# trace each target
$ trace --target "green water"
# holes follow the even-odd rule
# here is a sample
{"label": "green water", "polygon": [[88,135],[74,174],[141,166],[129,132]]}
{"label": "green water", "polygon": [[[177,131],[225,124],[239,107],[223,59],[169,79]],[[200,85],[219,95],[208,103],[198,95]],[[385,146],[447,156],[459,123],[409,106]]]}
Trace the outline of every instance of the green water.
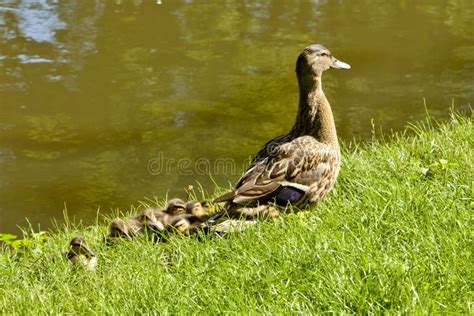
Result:
{"label": "green water", "polygon": [[352,65],[351,71],[328,70],[323,79],[325,92],[333,108],[339,136],[344,140],[369,138],[372,119],[386,131],[399,130],[408,122],[424,118],[423,97],[432,115],[445,119],[453,102],[460,109],[468,109],[474,95],[474,4],[472,0],[432,1],[190,1],[90,1],[7,1],[0,1],[0,232],[17,232],[16,225],[25,225],[27,216],[34,227],[49,228],[53,218],[61,220],[65,204],[70,215],[89,222],[99,209],[105,213],[114,208],[128,209],[131,204],[148,196],[183,195],[183,187],[198,181],[212,193],[213,186],[208,173],[222,186],[237,179],[247,159],[270,137],[286,132],[293,123],[297,104],[297,89],[294,71],[296,57],[303,47],[313,43],[323,43],[338,58]]}

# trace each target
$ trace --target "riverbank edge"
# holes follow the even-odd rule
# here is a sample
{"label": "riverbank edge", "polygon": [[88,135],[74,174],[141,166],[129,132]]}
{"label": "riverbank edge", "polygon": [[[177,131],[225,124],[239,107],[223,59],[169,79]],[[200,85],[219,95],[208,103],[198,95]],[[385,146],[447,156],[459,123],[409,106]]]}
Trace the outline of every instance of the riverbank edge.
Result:
{"label": "riverbank edge", "polygon": [[[262,222],[241,234],[229,236],[223,239],[207,238],[200,240],[176,236],[166,243],[156,244],[143,240],[107,247],[101,242],[107,227],[98,220],[95,226],[82,227],[68,220],[53,233],[30,234],[14,246],[15,250],[5,250],[0,256],[1,277],[0,312],[5,313],[61,313],[74,311],[80,313],[182,313],[243,312],[256,311],[265,313],[284,312],[395,312],[410,313],[454,312],[471,313],[473,306],[472,217],[474,186],[474,135],[471,117],[453,114],[448,122],[438,124],[432,119],[409,127],[403,132],[388,136],[379,136],[366,143],[351,143],[342,145],[343,163],[337,185],[325,200],[312,210],[283,216],[273,221]],[[68,266],[60,252],[74,235],[84,235],[99,256],[97,272],[89,273]],[[218,187],[212,196],[223,190]]]}

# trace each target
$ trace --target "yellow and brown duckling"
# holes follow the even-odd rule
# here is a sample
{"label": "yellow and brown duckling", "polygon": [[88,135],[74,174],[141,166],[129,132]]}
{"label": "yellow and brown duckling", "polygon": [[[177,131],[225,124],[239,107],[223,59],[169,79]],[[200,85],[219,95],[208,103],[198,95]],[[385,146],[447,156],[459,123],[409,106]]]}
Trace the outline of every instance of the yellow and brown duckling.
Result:
{"label": "yellow and brown duckling", "polygon": [[186,214],[186,209],[187,203],[182,200],[178,198],[170,200],[166,208],[162,210],[154,210],[153,213],[157,221],[158,221],[163,225],[165,229],[170,227],[171,223],[173,222],[175,217]]}
{"label": "yellow and brown duckling", "polygon": [[153,212],[156,219],[156,220],[162,224],[165,230],[171,223],[174,217],[166,213],[165,211],[161,210],[154,210]]}
{"label": "yellow and brown duckling", "polygon": [[190,214],[199,218],[201,221],[205,221],[210,217],[209,213],[205,210],[206,205],[207,207],[207,202],[205,201],[200,201],[202,202],[196,201],[190,201],[186,203],[186,214]]}
{"label": "yellow and brown duckling", "polygon": [[107,244],[108,244],[118,239],[122,239],[131,240],[132,238],[131,233],[130,235],[128,224],[123,220],[119,218],[115,218],[117,219],[112,220],[110,224],[109,225],[109,232],[106,238],[105,239]]}
{"label": "yellow and brown duckling", "polygon": [[177,198],[173,198],[175,199],[170,200],[165,211],[168,215],[175,216],[182,215],[186,214],[187,203],[182,200],[183,199]]}
{"label": "yellow and brown duckling", "polygon": [[152,234],[165,231],[164,225],[156,219],[155,213],[153,209],[146,209],[136,216],[129,218],[127,222],[128,229],[131,236],[135,236],[148,234]]}
{"label": "yellow and brown duckling", "polygon": [[82,237],[78,236],[73,238],[70,243],[68,252],[67,253],[67,259],[70,264],[83,266],[86,270],[91,271],[95,270],[97,263],[97,258],[95,254],[91,251],[86,240]]}
{"label": "yellow and brown duckling", "polygon": [[191,201],[186,204],[186,214],[180,215],[174,217],[171,223],[171,227],[180,232],[184,234],[192,234],[197,232],[202,229],[202,225],[210,216],[204,208],[205,202]]}

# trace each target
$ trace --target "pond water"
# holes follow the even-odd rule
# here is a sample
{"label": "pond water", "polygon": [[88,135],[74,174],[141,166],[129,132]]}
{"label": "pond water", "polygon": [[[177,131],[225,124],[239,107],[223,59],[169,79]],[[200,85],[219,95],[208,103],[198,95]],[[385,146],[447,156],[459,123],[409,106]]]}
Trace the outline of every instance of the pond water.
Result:
{"label": "pond water", "polygon": [[352,65],[351,71],[330,70],[324,75],[324,90],[334,110],[339,136],[345,141],[370,137],[371,120],[386,131],[402,129],[408,121],[424,119],[423,97],[432,115],[445,119],[453,102],[458,109],[467,109],[474,96],[474,2],[470,0],[381,1],[377,0],[340,1],[214,1],[128,0],[101,1],[3,0],[0,4],[0,232],[18,232],[17,225],[25,226],[27,217],[35,229],[50,227],[52,218],[62,221],[65,205],[69,214],[87,222],[93,219],[99,208],[103,214],[115,208],[128,210],[131,204],[148,197],[183,196],[185,186],[199,181],[208,192],[215,190],[209,173],[219,185],[226,186],[237,179],[249,157],[270,137],[286,132],[293,124],[297,103],[297,89],[294,68],[297,55],[307,44],[322,43],[338,58]]}

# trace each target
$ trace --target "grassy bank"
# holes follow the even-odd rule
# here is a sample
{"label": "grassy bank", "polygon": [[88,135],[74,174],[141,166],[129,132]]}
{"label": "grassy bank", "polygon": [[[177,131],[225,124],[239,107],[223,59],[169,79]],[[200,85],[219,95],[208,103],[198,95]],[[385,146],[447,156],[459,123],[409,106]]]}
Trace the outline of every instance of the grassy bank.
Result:
{"label": "grassy bank", "polygon": [[[359,146],[349,145],[344,146],[344,162],[335,190],[312,211],[288,215],[273,221],[263,222],[240,234],[201,241],[178,236],[166,243],[154,244],[141,239],[107,248],[101,240],[106,228],[100,225],[82,228],[68,224],[55,234],[31,236],[24,245],[16,244],[17,252],[5,251],[0,257],[0,312],[25,314],[50,313],[136,313],[169,312],[204,313],[226,311],[303,312],[343,311],[360,313],[385,311],[408,312],[473,312],[473,242],[472,212],[474,205],[474,131],[471,118],[455,117],[444,125],[426,124],[422,127],[410,128],[401,135]],[[85,235],[99,258],[97,271],[91,273],[68,266],[60,252],[73,235]]]}

